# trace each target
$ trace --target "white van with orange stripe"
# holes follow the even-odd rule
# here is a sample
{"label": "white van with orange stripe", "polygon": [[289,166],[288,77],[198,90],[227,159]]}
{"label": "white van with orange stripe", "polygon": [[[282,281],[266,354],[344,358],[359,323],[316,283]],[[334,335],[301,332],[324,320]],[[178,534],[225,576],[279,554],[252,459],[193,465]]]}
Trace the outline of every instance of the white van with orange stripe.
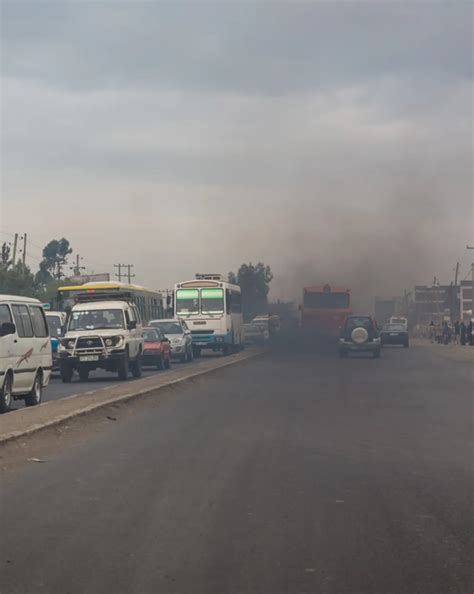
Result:
{"label": "white van with orange stripe", "polygon": [[9,412],[13,400],[24,399],[26,406],[34,406],[41,402],[43,387],[47,386],[51,377],[52,362],[51,341],[43,307],[39,300],[25,297],[6,295],[0,295],[0,413]]}

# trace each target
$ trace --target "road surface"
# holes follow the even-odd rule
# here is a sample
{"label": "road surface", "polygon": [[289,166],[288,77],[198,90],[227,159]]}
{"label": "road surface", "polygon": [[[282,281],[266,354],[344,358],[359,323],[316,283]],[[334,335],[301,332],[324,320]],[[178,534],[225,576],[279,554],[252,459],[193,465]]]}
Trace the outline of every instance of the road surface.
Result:
{"label": "road surface", "polygon": [[[173,390],[167,398],[135,404],[117,412],[117,421],[101,425],[100,431],[92,431],[85,418],[83,438],[37,437],[37,444],[10,454],[18,460],[6,460],[2,487],[2,594],[110,594],[427,594],[467,594],[473,592],[472,417],[472,366],[438,358],[426,348],[385,350],[381,359],[338,360],[332,353],[294,354],[277,353],[218,372]],[[46,463],[25,462],[33,452]]]}
{"label": "road surface", "polygon": [[[72,382],[68,384],[62,383],[60,376],[56,372],[52,377],[50,383],[43,391],[42,402],[64,398],[69,396],[107,387],[118,383],[117,374],[101,370],[91,372],[88,381],[81,381],[75,372]],[[211,358],[221,357],[223,355],[211,353],[212,354],[204,354],[200,359],[196,359],[190,363],[172,362],[172,369],[181,369],[198,364],[200,360]],[[158,374],[162,374],[167,372],[167,370],[159,371],[150,367],[144,367],[142,373],[142,377],[149,377]],[[13,403],[12,410],[18,410],[24,408],[24,400],[18,400]],[[128,383],[132,383],[134,380],[130,373]]]}

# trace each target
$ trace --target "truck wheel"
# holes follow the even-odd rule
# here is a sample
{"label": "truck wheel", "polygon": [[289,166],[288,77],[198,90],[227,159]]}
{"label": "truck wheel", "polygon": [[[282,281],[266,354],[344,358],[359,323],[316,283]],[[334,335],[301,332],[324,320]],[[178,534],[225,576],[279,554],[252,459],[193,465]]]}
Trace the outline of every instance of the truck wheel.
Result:
{"label": "truck wheel", "polygon": [[86,368],[79,368],[78,372],[79,374],[80,379],[83,381],[87,381],[89,378],[89,370]]}
{"label": "truck wheel", "polygon": [[61,365],[60,369],[60,373],[61,377],[63,383],[70,383],[72,379],[74,370],[71,366],[67,365]]}
{"label": "truck wheel", "polygon": [[25,405],[29,407],[34,406],[40,404],[42,397],[42,376],[40,372],[38,372],[35,377],[32,389],[29,394],[25,398]]}
{"label": "truck wheel", "polygon": [[142,375],[141,356],[141,352],[134,361],[130,362],[130,369],[134,378],[140,378]]}
{"label": "truck wheel", "polygon": [[13,399],[12,392],[13,386],[12,377],[10,373],[8,373],[3,384],[3,388],[0,392],[0,413],[4,413],[8,412],[11,408],[12,400]]}
{"label": "truck wheel", "polygon": [[128,379],[129,365],[128,353],[124,353],[126,354],[118,361],[117,368],[118,378],[120,381],[124,381]]}

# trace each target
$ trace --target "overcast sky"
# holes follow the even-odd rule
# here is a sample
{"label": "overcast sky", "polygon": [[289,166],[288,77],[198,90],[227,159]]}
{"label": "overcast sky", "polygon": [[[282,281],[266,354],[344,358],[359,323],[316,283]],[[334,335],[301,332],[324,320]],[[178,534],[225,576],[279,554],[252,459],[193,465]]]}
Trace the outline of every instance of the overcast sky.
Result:
{"label": "overcast sky", "polygon": [[111,271],[114,262],[134,263],[137,281],[162,289],[199,271],[226,272],[249,260],[269,263],[275,271],[274,296],[298,296],[302,284],[337,282],[384,295],[439,277],[448,282],[456,261],[462,258],[465,272],[470,261],[464,246],[473,241],[472,164],[472,2],[218,2],[38,2],[2,2],[2,153],[1,240],[10,238],[5,233],[28,232],[32,240],[30,265],[35,266],[45,241],[65,235],[91,272]]}

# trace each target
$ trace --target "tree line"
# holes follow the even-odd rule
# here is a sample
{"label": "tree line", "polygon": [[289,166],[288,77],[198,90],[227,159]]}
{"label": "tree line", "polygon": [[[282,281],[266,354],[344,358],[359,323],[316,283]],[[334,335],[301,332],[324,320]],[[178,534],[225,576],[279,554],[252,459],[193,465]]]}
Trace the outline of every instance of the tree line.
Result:
{"label": "tree line", "polygon": [[68,283],[67,276],[64,271],[68,263],[68,259],[73,251],[67,239],[63,238],[59,240],[53,239],[44,247],[39,267],[35,273],[21,261],[13,263],[10,244],[4,242],[1,247],[0,258],[0,293],[36,297],[45,302],[49,302],[60,285]]}
{"label": "tree line", "polygon": [[[55,295],[58,287],[69,283],[65,270],[68,265],[68,260],[73,251],[69,241],[65,238],[51,240],[44,248],[38,270],[34,274],[28,266],[24,266],[22,261],[13,263],[12,259],[11,248],[5,241],[1,247],[0,260],[0,293],[11,294],[35,297],[45,302],[50,302]],[[268,295],[273,275],[269,266],[261,262],[255,264],[251,262],[242,264],[236,272],[229,272],[228,277],[229,282],[240,286],[242,293],[242,301],[244,320],[249,321],[255,316],[268,313]]]}

